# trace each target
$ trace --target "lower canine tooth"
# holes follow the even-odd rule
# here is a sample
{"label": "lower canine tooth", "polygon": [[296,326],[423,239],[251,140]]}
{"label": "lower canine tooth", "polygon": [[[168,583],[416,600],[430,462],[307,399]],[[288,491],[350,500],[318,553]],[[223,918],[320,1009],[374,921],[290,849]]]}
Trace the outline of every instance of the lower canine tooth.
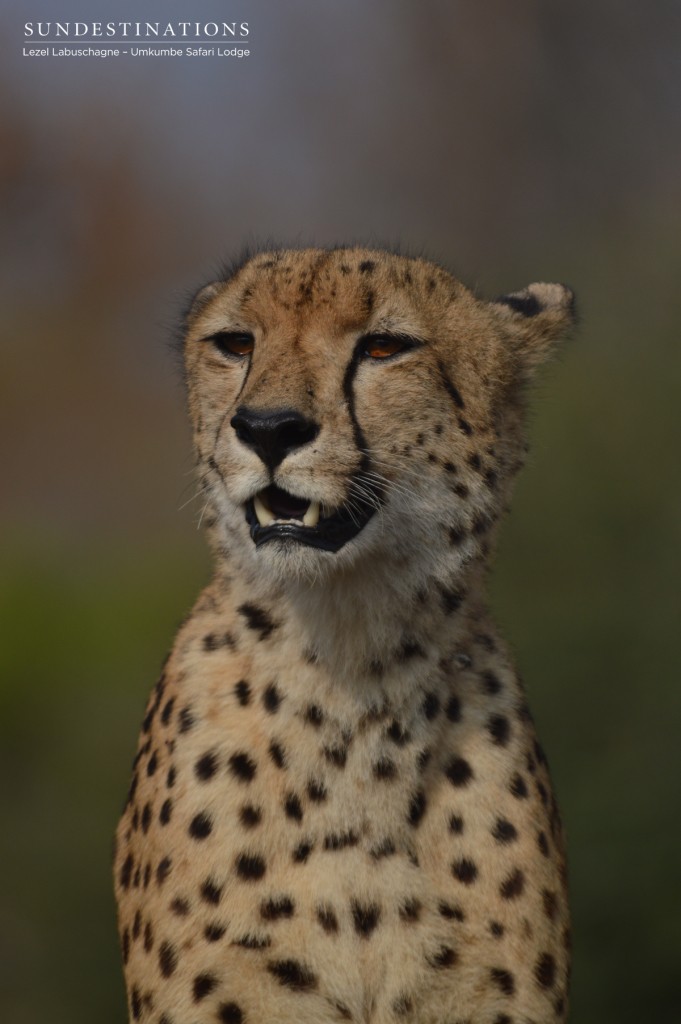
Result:
{"label": "lower canine tooth", "polygon": [[319,502],[313,501],[310,504],[303,518],[303,525],[307,527],[313,527],[318,524],[320,517],[320,506]]}
{"label": "lower canine tooth", "polygon": [[259,523],[262,526],[266,526],[274,522],[275,518],[271,511],[266,507],[257,494],[253,499],[255,512]]}

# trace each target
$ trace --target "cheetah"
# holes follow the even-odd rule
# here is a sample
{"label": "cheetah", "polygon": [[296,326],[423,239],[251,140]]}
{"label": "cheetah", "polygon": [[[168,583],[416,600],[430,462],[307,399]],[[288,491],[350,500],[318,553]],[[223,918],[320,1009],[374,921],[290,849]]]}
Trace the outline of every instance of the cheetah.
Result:
{"label": "cheetah", "polygon": [[115,884],[130,1020],[162,1024],[545,1024],[566,1019],[570,933],[562,826],[520,679],[487,609],[484,584],[497,526],[525,452],[524,423],[528,383],[574,319],[572,292],[562,284],[540,284],[485,302],[437,264],[366,248],[258,252],[198,292],[184,319],[183,354],[205,523],[215,560],[214,576],[185,621],[146,708],[127,803],[117,831]]}

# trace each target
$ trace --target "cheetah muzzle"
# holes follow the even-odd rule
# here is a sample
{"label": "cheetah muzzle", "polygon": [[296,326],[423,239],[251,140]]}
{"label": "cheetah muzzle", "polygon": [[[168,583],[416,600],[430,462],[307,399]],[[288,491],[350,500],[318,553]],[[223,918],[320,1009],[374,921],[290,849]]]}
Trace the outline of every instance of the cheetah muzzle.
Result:
{"label": "cheetah muzzle", "polygon": [[367,249],[260,253],[198,292],[185,318],[183,350],[202,506],[201,518],[214,554],[215,574],[184,623],[146,708],[126,806],[117,831],[115,883],[130,1021],[141,1024],[556,1024],[566,1019],[570,932],[562,827],[543,749],[538,742],[520,678],[487,607],[485,581],[499,522],[525,454],[524,420],[531,377],[573,320],[572,293],[562,285],[536,284],[491,302],[481,299],[436,264]]}

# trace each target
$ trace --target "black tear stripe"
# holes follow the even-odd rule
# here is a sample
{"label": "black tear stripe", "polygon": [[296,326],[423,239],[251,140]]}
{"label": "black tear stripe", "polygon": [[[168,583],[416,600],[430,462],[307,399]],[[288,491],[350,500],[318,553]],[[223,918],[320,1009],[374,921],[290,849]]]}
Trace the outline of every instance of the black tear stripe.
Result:
{"label": "black tear stripe", "polygon": [[465,408],[465,403],[458,389],[451,380],[443,363],[438,360],[438,368],[442,383],[448,393],[452,399],[457,409],[462,410]]}
{"label": "black tear stripe", "polygon": [[[368,473],[372,467],[372,463],[368,455],[366,438],[360,425],[355,411],[354,380],[361,357],[363,340],[361,337],[356,345],[343,377],[342,391],[347,407],[353,430],[353,438],[357,449],[361,456],[358,470],[350,478],[349,493],[352,494],[353,481],[364,473]],[[384,490],[373,483],[369,487],[379,503],[383,504]]]}

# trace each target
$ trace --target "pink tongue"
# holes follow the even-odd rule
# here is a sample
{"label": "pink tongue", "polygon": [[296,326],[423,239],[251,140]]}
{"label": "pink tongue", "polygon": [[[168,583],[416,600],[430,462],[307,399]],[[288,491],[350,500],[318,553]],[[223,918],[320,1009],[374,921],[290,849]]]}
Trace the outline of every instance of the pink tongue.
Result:
{"label": "pink tongue", "polygon": [[267,503],[275,518],[291,518],[302,519],[309,506],[309,502],[289,494],[280,489],[275,486],[271,486],[266,490],[265,495]]}

